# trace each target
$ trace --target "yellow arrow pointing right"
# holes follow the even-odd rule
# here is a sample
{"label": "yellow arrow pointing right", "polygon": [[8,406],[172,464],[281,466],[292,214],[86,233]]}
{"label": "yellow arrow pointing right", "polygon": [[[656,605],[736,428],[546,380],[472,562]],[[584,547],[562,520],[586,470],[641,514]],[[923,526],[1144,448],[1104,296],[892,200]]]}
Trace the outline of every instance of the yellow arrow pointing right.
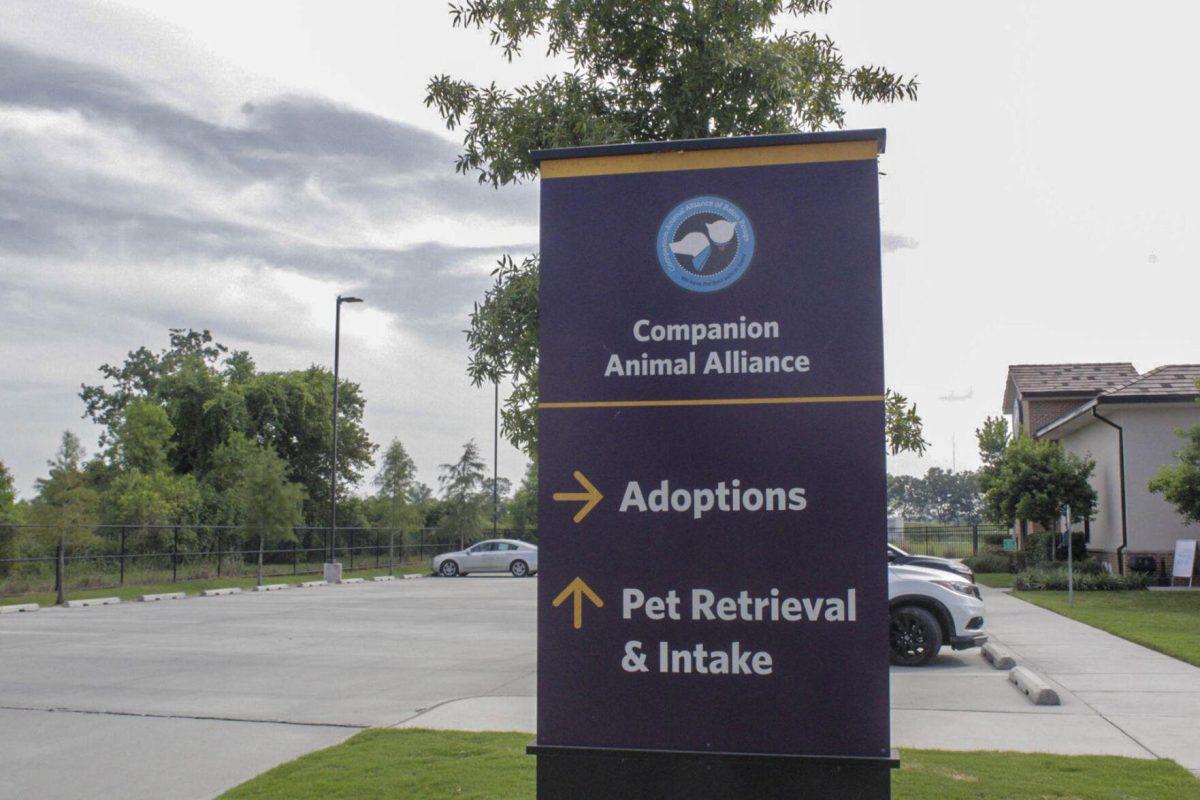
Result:
{"label": "yellow arrow pointing right", "polygon": [[573,581],[566,586],[552,602],[553,607],[557,607],[564,603],[568,598],[573,598],[573,627],[579,630],[582,626],[582,618],[583,598],[587,597],[597,608],[602,608],[605,604],[586,583],[580,577],[576,577]]}
{"label": "yellow arrow pointing right", "polygon": [[604,498],[600,492],[580,471],[575,470],[573,476],[585,492],[557,492],[552,495],[554,501],[563,502],[584,502],[583,506],[577,511],[573,518],[574,523],[580,523],[595,507]]}

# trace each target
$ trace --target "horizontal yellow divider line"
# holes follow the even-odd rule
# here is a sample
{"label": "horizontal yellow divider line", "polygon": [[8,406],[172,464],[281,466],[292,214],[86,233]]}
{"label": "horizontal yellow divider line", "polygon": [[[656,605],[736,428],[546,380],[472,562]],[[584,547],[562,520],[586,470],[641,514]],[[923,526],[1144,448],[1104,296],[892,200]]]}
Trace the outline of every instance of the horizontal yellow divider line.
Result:
{"label": "horizontal yellow divider line", "polygon": [[594,408],[707,406],[729,406],[754,405],[849,403],[878,402],[884,401],[884,395],[855,395],[849,396],[762,397],[758,398],[733,398],[654,400],[588,401],[562,402],[542,402],[537,405],[541,409],[571,409]]}
{"label": "horizontal yellow divider line", "polygon": [[590,176],[643,173],[844,161],[871,160],[878,158],[878,143],[873,140],[782,145],[706,150],[657,152],[609,156],[595,156],[544,160],[540,166],[541,179],[549,179]]}

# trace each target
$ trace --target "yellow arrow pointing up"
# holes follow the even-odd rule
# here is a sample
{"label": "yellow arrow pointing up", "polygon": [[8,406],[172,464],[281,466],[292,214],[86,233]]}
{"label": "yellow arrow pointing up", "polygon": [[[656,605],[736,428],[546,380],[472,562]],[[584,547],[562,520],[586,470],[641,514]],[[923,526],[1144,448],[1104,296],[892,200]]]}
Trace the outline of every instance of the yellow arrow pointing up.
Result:
{"label": "yellow arrow pointing up", "polygon": [[557,492],[553,494],[553,500],[561,502],[584,502],[583,506],[577,511],[573,518],[574,523],[580,523],[601,500],[603,496],[600,492],[578,469],[572,475],[586,492]]}
{"label": "yellow arrow pointing up", "polygon": [[582,616],[583,600],[585,596],[598,608],[602,608],[604,603],[580,577],[576,577],[571,583],[567,585],[553,601],[553,606],[557,607],[564,603],[569,597],[573,599],[573,627],[579,630],[582,626]]}

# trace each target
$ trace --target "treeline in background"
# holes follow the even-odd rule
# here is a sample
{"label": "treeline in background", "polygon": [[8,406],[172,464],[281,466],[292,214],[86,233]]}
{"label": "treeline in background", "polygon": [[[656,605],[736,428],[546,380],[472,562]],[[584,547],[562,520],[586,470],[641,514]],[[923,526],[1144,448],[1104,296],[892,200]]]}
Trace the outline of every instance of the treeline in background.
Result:
{"label": "treeline in background", "polygon": [[959,524],[979,524],[984,518],[983,500],[977,474],[971,470],[951,471],[933,466],[922,476],[888,474],[887,478],[889,515],[901,517],[912,522]]}
{"label": "treeline in background", "polygon": [[[77,435],[65,432],[31,498],[17,498],[10,473],[0,460],[0,580],[10,580],[24,573],[46,573],[42,559],[54,556],[60,544],[73,560],[96,554],[123,556],[135,554],[216,553],[220,567],[220,552],[258,547],[322,553],[330,522],[333,376],[323,367],[277,372],[260,371],[249,352],[228,349],[206,331],[172,329],[168,347],[156,353],[145,346],[129,353],[123,364],[100,366],[101,381],[81,386],[84,417],[102,426],[98,449],[90,455]],[[358,383],[339,381],[337,528],[373,534],[376,548],[385,530],[390,545],[432,547],[474,541],[492,531],[494,487],[499,498],[499,526],[512,536],[533,535],[536,524],[536,468],[532,463],[516,492],[503,477],[496,488],[474,442],[468,442],[454,459],[440,466],[437,490],[417,481],[415,465],[398,438],[380,450],[361,424],[366,402]]]}

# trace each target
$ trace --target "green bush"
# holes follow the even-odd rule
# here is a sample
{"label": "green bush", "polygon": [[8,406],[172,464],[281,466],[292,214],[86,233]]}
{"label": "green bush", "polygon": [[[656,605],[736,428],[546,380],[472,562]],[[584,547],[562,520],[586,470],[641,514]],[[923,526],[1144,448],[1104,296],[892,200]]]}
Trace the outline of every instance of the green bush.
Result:
{"label": "green bush", "polygon": [[[1077,574],[1098,575],[1103,575],[1107,573],[1102,562],[1093,557],[1089,557],[1081,560],[1077,560],[1074,565],[1074,569]],[[1063,569],[1065,572],[1065,563]]]}
{"label": "green bush", "polygon": [[1026,567],[1033,568],[1045,564],[1053,563],[1053,548],[1057,534],[1049,532],[1026,533],[1024,551]]}
{"label": "green bush", "polygon": [[1013,559],[1009,554],[996,552],[985,552],[975,556],[971,556],[963,559],[964,563],[977,573],[1011,573],[1016,571]]}
{"label": "green bush", "polygon": [[1006,541],[1013,537],[1008,533],[1005,532],[1001,533],[991,533],[983,534],[983,541],[986,546],[996,548],[1001,548]]}
{"label": "green bush", "polygon": [[[1023,565],[1028,568],[1065,562],[1068,552],[1063,539],[1063,534],[1054,532],[1026,533],[1023,554]],[[1077,563],[1088,557],[1084,533],[1075,531],[1072,535],[1073,552]]]}
{"label": "green bush", "polygon": [[[1145,590],[1149,584],[1149,579],[1142,575],[1130,575],[1120,576],[1107,574],[1102,569],[1098,572],[1084,571],[1076,571],[1073,577],[1074,590],[1079,591],[1108,591]],[[1068,589],[1068,578],[1065,566],[1057,567],[1038,567],[1027,569],[1017,574],[1013,586],[1019,591],[1032,591],[1051,590],[1064,591]]]}

